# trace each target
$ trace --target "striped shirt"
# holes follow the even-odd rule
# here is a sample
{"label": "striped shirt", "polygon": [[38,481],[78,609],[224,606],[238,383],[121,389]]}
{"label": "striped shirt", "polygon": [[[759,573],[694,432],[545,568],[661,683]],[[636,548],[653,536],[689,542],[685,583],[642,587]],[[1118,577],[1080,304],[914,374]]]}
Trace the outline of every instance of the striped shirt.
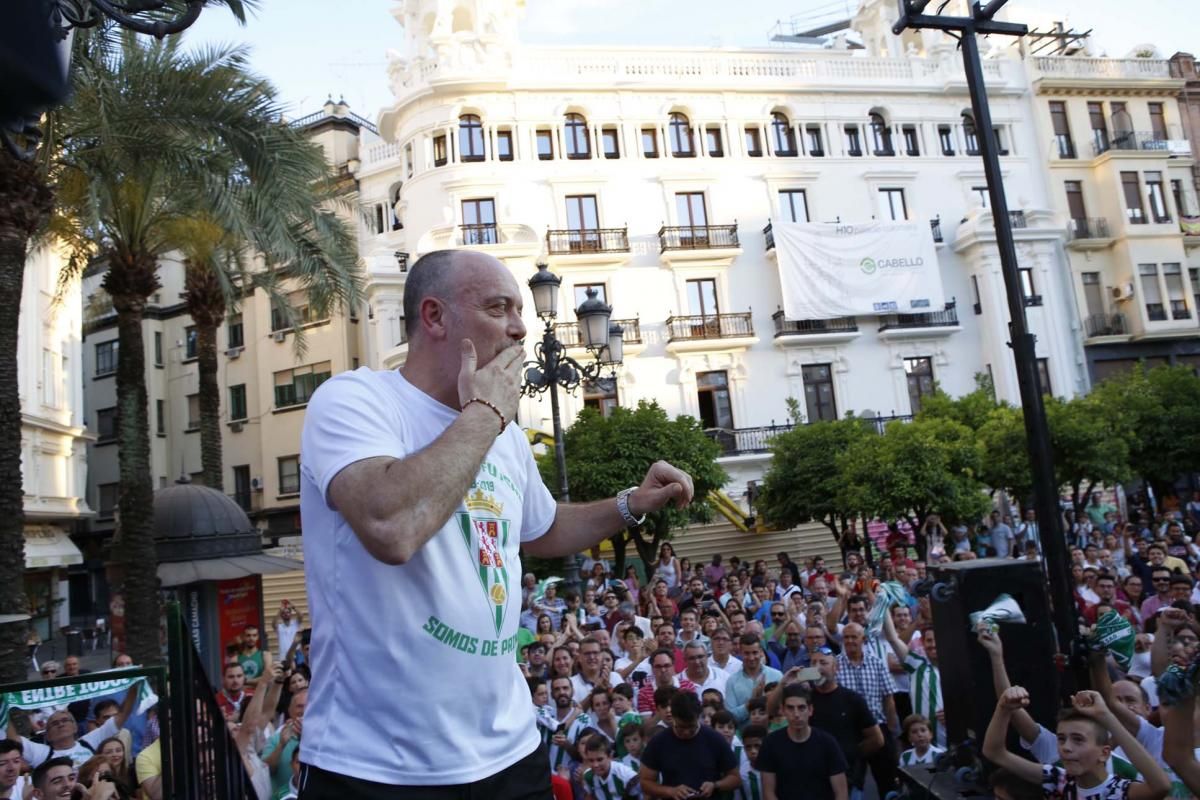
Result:
{"label": "striped shirt", "polygon": [[900,766],[909,766],[919,764],[935,764],[937,759],[947,751],[939,746],[930,745],[924,755],[917,754],[915,748],[911,748],[902,752],[899,761]]}
{"label": "striped shirt", "polygon": [[939,670],[927,658],[910,650],[902,665],[905,671],[911,676],[910,695],[913,712],[922,716],[927,720],[936,745],[946,746],[946,732],[944,726],[938,723],[937,712],[944,709]]}
{"label": "striped shirt", "polygon": [[619,762],[610,761],[608,775],[602,778],[595,774],[592,769],[585,770],[583,777],[583,785],[588,795],[599,800],[621,800],[625,798],[642,797],[640,783],[635,771]]}
{"label": "striped shirt", "polygon": [[759,771],[751,766],[748,759],[742,758],[740,772],[741,783],[735,794],[736,800],[763,800],[763,795],[761,775]]}
{"label": "striped shirt", "polygon": [[619,763],[631,769],[634,773],[638,773],[640,770],[640,760],[632,755],[628,753],[617,760]]}
{"label": "striped shirt", "polygon": [[[592,721],[589,715],[585,713],[581,713],[567,726],[564,732],[569,744],[576,747],[585,729],[592,727]],[[555,745],[552,740],[557,728],[557,723],[556,728],[550,731],[549,752],[551,770],[555,771],[559,766],[567,766],[573,761],[567,749]]]}

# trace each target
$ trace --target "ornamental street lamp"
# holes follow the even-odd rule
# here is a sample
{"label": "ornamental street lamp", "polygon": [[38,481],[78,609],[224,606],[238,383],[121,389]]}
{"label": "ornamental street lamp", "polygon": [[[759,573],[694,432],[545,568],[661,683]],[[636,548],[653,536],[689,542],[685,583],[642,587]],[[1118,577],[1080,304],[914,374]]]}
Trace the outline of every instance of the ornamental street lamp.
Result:
{"label": "ornamental street lamp", "polygon": [[[558,477],[557,500],[569,503],[569,495],[563,435],[558,396],[559,386],[570,394],[582,383],[599,379],[606,368],[615,375],[615,367],[623,361],[623,328],[611,322],[612,308],[599,299],[594,288],[587,289],[587,298],[576,311],[580,341],[595,360],[585,365],[566,354],[566,347],[554,334],[561,278],[548,271],[547,264],[539,263],[537,272],[529,281],[537,316],[545,322],[542,339],[534,345],[534,359],[525,363],[525,382],[522,392],[529,398],[549,391],[552,417],[555,461]],[[566,588],[573,589],[579,585],[579,560],[575,553],[565,558]]]}
{"label": "ornamental street lamp", "polygon": [[[970,17],[923,13],[930,0],[898,0],[900,17],[891,30],[898,36],[907,28],[940,30],[957,36],[960,42],[980,154],[983,160],[1010,315],[1010,336],[1024,418],[1033,482],[1034,500],[1060,659],[1066,658],[1072,667],[1079,667],[1082,653],[1058,498],[1048,426],[1038,377],[1034,335],[1029,332],[1025,311],[1025,304],[995,135],[980,58],[977,34],[1024,36],[1029,32],[1026,25],[994,20],[994,16],[1008,0],[991,0],[984,5],[976,0],[970,3]],[[1071,691],[1067,681],[1062,681],[1061,692]]]}

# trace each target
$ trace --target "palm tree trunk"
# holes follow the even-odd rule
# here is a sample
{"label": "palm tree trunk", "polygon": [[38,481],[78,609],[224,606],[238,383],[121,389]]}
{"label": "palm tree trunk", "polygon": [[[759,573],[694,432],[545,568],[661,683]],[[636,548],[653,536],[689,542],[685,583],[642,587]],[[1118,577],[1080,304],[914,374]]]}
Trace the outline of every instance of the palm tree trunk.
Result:
{"label": "palm tree trunk", "polygon": [[158,287],[155,258],[150,253],[109,253],[110,266],[104,282],[116,308],[118,328],[117,411],[119,475],[118,520],[113,552],[125,608],[126,651],[138,665],[161,663],[160,628],[161,609],[154,538],[153,486],[151,469],[144,344],[142,324],[146,301]]}
{"label": "palm tree trunk", "polygon": [[223,460],[220,424],[220,389],[217,378],[217,330],[225,316],[225,299],[214,269],[205,264],[189,260],[186,264],[185,293],[188,309],[196,327],[200,417],[201,457],[205,486],[223,491]]}
{"label": "palm tree trunk", "polygon": [[[0,147],[0,298],[5,298],[0,304],[0,614],[20,614],[28,611],[24,587],[23,491],[21,469],[21,412],[17,373],[19,316],[29,237],[43,223],[51,208],[52,195],[33,165],[19,160]],[[0,683],[23,681],[27,678],[26,655],[27,624],[0,625]]]}

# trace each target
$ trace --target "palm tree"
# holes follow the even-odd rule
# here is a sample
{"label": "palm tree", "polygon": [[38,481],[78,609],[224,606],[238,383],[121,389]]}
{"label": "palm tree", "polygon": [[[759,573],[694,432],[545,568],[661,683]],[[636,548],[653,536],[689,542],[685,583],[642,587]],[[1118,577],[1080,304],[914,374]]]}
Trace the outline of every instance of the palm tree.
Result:
{"label": "palm tree", "polygon": [[[157,258],[168,251],[191,249],[189,294],[194,294],[208,328],[209,368],[215,373],[215,327],[224,311],[211,303],[215,293],[231,297],[235,289],[229,273],[218,269],[220,245],[196,249],[198,219],[221,233],[213,242],[249,243],[261,253],[264,268],[244,275],[244,289],[262,288],[275,297],[286,281],[304,286],[320,312],[335,304],[358,303],[360,280],[353,235],[326,202],[332,182],[321,149],[283,123],[273,87],[247,71],[244,48],[216,48],[184,53],[174,41],[143,44],[127,35],[118,51],[81,60],[76,74],[74,99],[62,110],[63,150],[57,174],[61,204],[55,230],[79,253],[98,257],[108,266],[102,285],[116,309],[118,330],[117,435],[119,450],[119,521],[112,554],[123,581],[129,654],[139,663],[159,662],[159,605],[153,526],[153,490],[149,461],[149,433],[142,320],[146,304],[158,287]],[[215,379],[207,390],[216,394]]]}

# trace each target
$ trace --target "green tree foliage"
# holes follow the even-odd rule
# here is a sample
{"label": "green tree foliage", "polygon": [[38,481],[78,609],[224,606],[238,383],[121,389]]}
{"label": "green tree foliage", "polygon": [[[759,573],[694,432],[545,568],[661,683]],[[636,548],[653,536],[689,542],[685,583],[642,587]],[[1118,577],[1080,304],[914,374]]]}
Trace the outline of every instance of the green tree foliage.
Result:
{"label": "green tree foliage", "polygon": [[[608,418],[591,409],[585,409],[564,435],[569,490],[572,501],[590,501],[613,497],[620,490],[640,484],[650,466],[657,460],[668,461],[693,477],[695,491],[694,500],[689,509],[677,510],[672,507],[650,514],[641,528],[621,532],[611,539],[614,549],[614,568],[619,576],[624,572],[626,544],[632,541],[644,563],[652,563],[661,542],[668,538],[672,529],[683,526],[693,519],[707,519],[711,511],[705,499],[710,490],[719,489],[728,481],[728,474],[715,462],[721,451],[720,446],[706,436],[696,418],[684,415],[671,419],[657,403],[641,401],[635,409],[616,408]],[[558,485],[553,451],[538,457],[539,468],[547,486]]]}
{"label": "green tree foliage", "polygon": [[771,443],[772,461],[765,475],[756,507],[771,523],[785,529],[815,520],[827,526],[837,541],[859,512],[842,490],[844,481],[839,470],[833,468],[832,460],[836,454],[845,452],[861,440],[879,438],[873,427],[862,420],[851,417],[843,420],[798,425],[788,432],[778,435]]}

